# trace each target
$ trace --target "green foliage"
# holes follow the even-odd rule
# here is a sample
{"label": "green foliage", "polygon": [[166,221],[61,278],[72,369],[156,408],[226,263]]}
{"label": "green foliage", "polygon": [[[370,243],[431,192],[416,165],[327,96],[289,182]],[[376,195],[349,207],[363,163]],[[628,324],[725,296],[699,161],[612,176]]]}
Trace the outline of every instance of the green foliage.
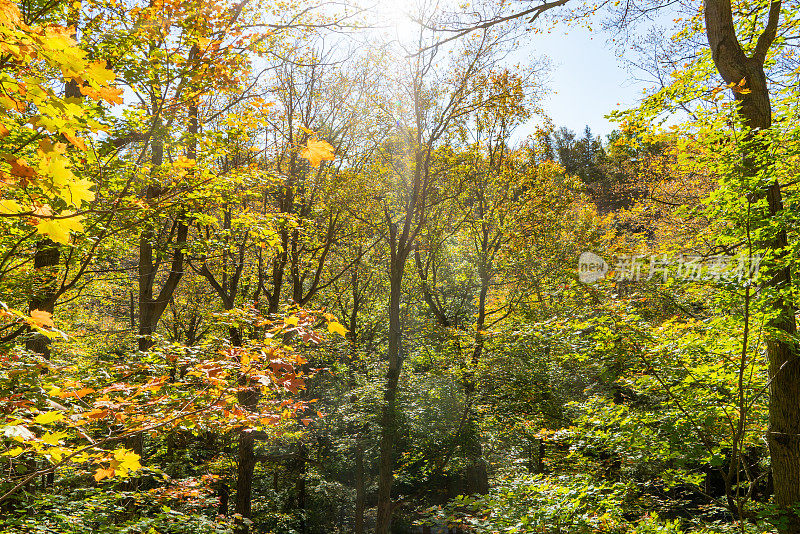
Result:
{"label": "green foliage", "polygon": [[630,519],[637,493],[634,486],[621,483],[596,483],[591,477],[578,475],[546,476],[518,476],[499,481],[489,494],[481,497],[459,496],[445,506],[430,510],[427,522],[444,525],[461,525],[479,533],[531,533],[535,532],[548,533],[572,532],[580,534],[598,532],[618,534],[673,533],[683,532],[680,521],[660,520],[656,514],[646,514]]}

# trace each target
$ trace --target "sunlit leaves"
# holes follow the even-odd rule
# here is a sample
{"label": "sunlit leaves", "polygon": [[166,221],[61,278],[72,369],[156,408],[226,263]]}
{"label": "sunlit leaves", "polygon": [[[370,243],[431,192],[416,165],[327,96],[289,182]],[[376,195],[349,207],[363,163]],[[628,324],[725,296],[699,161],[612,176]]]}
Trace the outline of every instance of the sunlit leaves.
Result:
{"label": "sunlit leaves", "polygon": [[329,332],[338,334],[345,337],[348,331],[341,323],[337,322],[329,322],[327,326]]}
{"label": "sunlit leaves", "polygon": [[[102,61],[90,61],[87,52],[77,46],[69,29],[58,25],[28,26],[21,21],[17,6],[4,0],[0,7],[0,39],[8,60],[0,76],[0,121],[3,125],[0,137],[0,179],[4,185],[0,208],[0,217],[30,213],[35,217],[13,220],[36,227],[38,232],[62,243],[68,243],[70,231],[82,231],[79,217],[57,218],[64,209],[81,208],[96,198],[90,181],[76,176],[72,169],[74,162],[87,148],[86,137],[100,129],[94,101],[119,102],[120,90],[110,86],[115,77]],[[75,84],[89,97],[85,102],[59,94],[49,80],[52,71],[59,71],[65,84]]]}
{"label": "sunlit leaves", "polygon": [[322,161],[330,161],[334,159],[333,148],[328,142],[315,138],[311,138],[300,152],[301,157],[306,158],[312,166],[319,166]]}
{"label": "sunlit leaves", "polygon": [[65,218],[56,219],[50,218],[41,220],[36,226],[37,232],[51,239],[56,242],[64,244],[69,244],[70,232],[76,232],[80,233],[83,229],[82,220],[83,216],[78,216],[68,212],[65,212],[61,215]]}
{"label": "sunlit leaves", "polygon": [[63,413],[54,410],[54,411],[45,412],[38,415],[33,418],[33,421],[39,424],[46,425],[54,422],[63,420],[65,416]]}

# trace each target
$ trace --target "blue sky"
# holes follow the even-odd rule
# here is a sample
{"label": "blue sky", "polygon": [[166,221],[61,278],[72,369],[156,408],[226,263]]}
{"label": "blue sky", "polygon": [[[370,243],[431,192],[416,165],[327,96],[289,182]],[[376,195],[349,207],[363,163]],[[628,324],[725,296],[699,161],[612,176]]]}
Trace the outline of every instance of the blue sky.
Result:
{"label": "blue sky", "polygon": [[[548,92],[541,104],[556,127],[565,126],[579,133],[589,124],[595,135],[605,136],[617,127],[603,117],[615,109],[624,109],[634,106],[641,97],[645,85],[633,79],[616,53],[613,44],[608,43],[609,34],[602,32],[592,32],[580,27],[569,28],[564,24],[556,24],[549,34],[526,34],[521,38],[518,50],[507,58],[508,63],[524,66],[542,56],[549,57]],[[416,36],[417,28],[407,14],[414,13],[418,3],[423,3],[427,0],[377,0],[376,6],[378,18],[388,22],[387,35],[402,38],[409,35]],[[541,120],[534,119],[516,131],[515,138],[522,139],[534,131]]]}
{"label": "blue sky", "polygon": [[[615,109],[625,109],[636,104],[646,86],[632,77],[607,41],[607,36],[576,27],[565,34],[556,32],[531,38],[511,60],[525,64],[526,57],[546,56],[550,58],[549,91],[542,104],[556,126],[565,126],[580,133],[586,124],[590,126],[594,134],[604,136],[616,127],[603,116]],[[520,128],[516,135],[523,137],[534,130],[535,121],[528,126]]]}

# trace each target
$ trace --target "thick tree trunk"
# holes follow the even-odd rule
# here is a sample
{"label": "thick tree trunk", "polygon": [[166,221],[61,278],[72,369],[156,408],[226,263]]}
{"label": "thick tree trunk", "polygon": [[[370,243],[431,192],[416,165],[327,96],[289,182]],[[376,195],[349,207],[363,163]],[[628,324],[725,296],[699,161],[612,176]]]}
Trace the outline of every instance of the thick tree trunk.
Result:
{"label": "thick tree trunk", "polygon": [[[767,338],[767,351],[769,382],[769,428],[767,436],[771,457],[776,503],[786,516],[779,530],[785,534],[800,534],[800,518],[793,510],[800,502],[800,363],[796,344],[791,339],[796,333],[795,309],[782,293],[791,289],[791,274],[789,266],[775,268],[767,274],[764,285],[777,292],[771,306],[778,313],[769,323],[770,331]],[[771,2],[765,28],[758,40],[751,56],[745,55],[737,38],[730,0],[705,0],[706,30],[715,65],[725,82],[738,85],[744,81],[744,92],[734,89],[735,98],[740,103],[739,112],[750,132],[749,139],[755,142],[757,131],[771,127],[771,103],[764,68],[764,61],[776,35],[781,8],[780,0]],[[765,193],[768,202],[769,220],[778,221],[784,208],[779,183],[775,182],[768,187]],[[764,244],[779,260],[785,256],[788,241],[785,229],[781,228]],[[746,172],[755,175],[765,163],[758,153],[744,156]]]}
{"label": "thick tree trunk", "polygon": [[[53,313],[58,293],[58,274],[57,269],[60,258],[60,251],[57,244],[49,239],[45,238],[37,241],[34,256],[34,268],[36,279],[36,286],[29,302],[30,311],[37,310]],[[26,349],[40,354],[49,359],[50,355],[50,339],[40,333],[33,333],[26,343]]]}
{"label": "thick tree trunk", "polygon": [[[255,464],[254,445],[255,441],[252,432],[241,431],[239,438],[238,467],[237,477],[235,507],[235,512],[245,518],[251,518],[251,506],[252,480]],[[247,532],[247,527],[242,527],[240,531]]]}
{"label": "thick tree trunk", "polygon": [[[239,436],[238,465],[235,502],[235,513],[239,514],[244,518],[251,518],[252,489],[253,477],[256,460],[254,451],[255,447],[255,437],[253,433],[246,430],[241,430]],[[260,398],[260,391],[256,387],[239,392],[238,397],[239,403],[247,410],[254,410]],[[249,530],[248,525],[243,522],[237,526],[237,533],[246,534]]]}
{"label": "thick tree trunk", "polygon": [[[152,336],[156,330],[158,323],[184,274],[185,255],[183,251],[188,235],[188,228],[183,215],[179,214],[174,224],[174,235],[172,241],[172,256],[169,274],[156,297],[154,293],[156,277],[160,264],[160,259],[154,258],[154,242],[156,237],[152,227],[142,232],[139,243],[139,263],[138,267],[139,283],[139,332],[138,348],[142,351],[148,350],[153,344]],[[197,104],[189,105],[189,114],[187,155],[188,159],[197,159],[198,110]],[[156,171],[163,163],[163,143],[160,132],[156,132],[152,143],[151,164]],[[155,200],[164,192],[160,186],[153,184],[147,187],[146,200]]]}

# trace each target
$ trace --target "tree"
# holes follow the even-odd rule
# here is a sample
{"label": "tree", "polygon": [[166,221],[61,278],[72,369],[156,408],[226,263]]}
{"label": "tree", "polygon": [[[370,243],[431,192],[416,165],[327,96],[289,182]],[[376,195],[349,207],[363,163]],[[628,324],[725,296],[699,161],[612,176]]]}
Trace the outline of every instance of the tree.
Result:
{"label": "tree", "polygon": [[[800,499],[800,441],[790,437],[800,434],[800,409],[795,401],[800,395],[800,362],[796,357],[795,335],[796,329],[794,307],[783,293],[791,284],[791,271],[787,264],[768,274],[766,286],[779,292],[773,303],[777,316],[769,323],[773,333],[768,344],[770,403],[770,426],[769,440],[775,478],[776,503],[789,515],[788,523],[781,528],[786,532],[800,532],[800,518],[790,510]],[[779,29],[782,4],[780,0],[754,6],[753,16],[767,16],[760,34],[755,25],[735,20],[731,2],[727,0],[706,0],[702,10],[707,38],[714,64],[719,74],[731,88],[741,117],[752,139],[757,138],[757,132],[768,129],[772,123],[772,107],[770,101],[770,90],[765,72],[765,65]],[[566,1],[547,2],[509,12],[489,15],[474,12],[478,19],[449,27],[455,35],[443,39],[439,44],[495,25],[529,17],[528,24],[546,12],[567,3]],[[777,181],[766,186],[761,195],[766,198],[771,221],[781,221],[783,204],[780,185]],[[766,147],[749,143],[747,152],[743,155],[748,174],[754,176],[759,173]],[[651,8],[630,0],[619,12],[619,28],[629,31],[628,23]],[[765,245],[774,254],[783,258],[788,243],[786,231],[780,228]],[[593,13],[595,8],[578,9],[571,14]],[[739,35],[746,32],[748,40],[743,42]]]}

